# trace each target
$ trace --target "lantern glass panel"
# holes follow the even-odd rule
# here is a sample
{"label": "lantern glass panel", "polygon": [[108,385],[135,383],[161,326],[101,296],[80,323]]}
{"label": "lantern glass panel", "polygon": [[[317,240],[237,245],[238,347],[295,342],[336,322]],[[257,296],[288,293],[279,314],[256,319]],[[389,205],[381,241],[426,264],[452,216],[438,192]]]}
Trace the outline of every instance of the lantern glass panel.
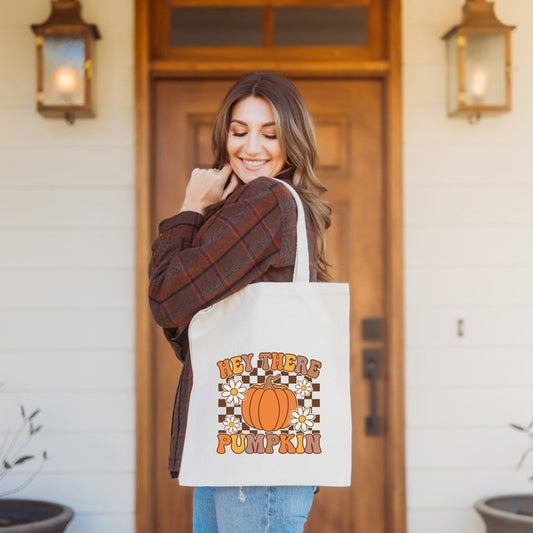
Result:
{"label": "lantern glass panel", "polygon": [[466,99],[466,106],[504,106],[506,102],[506,87],[505,78],[506,74],[505,51],[505,34],[467,34],[466,39],[465,79]]}
{"label": "lantern glass panel", "polygon": [[83,106],[85,102],[85,42],[83,36],[75,35],[51,35],[44,38],[43,47],[43,89],[44,97],[43,104],[49,106],[65,106],[69,105]]}
{"label": "lantern glass panel", "polygon": [[447,69],[448,77],[447,97],[448,101],[448,110],[451,115],[456,112],[458,108],[458,97],[459,93],[458,76],[458,39],[456,34],[448,39],[446,42],[447,46],[447,59],[448,65]]}

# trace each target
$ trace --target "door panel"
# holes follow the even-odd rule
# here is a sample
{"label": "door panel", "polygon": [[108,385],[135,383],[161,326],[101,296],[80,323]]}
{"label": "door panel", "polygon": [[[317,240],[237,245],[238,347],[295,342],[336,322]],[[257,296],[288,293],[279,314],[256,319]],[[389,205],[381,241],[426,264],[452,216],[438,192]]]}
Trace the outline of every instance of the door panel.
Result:
{"label": "door panel", "polygon": [[[333,207],[332,226],[327,235],[328,258],[336,281],[349,281],[351,293],[351,369],[353,424],[353,459],[352,486],[348,488],[323,488],[315,499],[306,532],[341,532],[380,533],[385,531],[385,437],[365,435],[365,417],[370,413],[370,385],[363,377],[361,354],[364,347],[384,347],[384,341],[361,341],[361,321],[364,317],[384,317],[384,221],[382,81],[376,80],[307,80],[296,82],[315,120],[320,157],[319,176],[328,188],[327,199]],[[210,144],[212,119],[231,81],[185,81],[161,80],[154,83],[154,137],[153,224],[154,238],[158,221],[178,212],[192,167],[210,167],[212,160]],[[168,443],[173,400],[180,367],[158,330],[153,353],[155,376],[153,406],[156,431],[153,437],[154,490],[156,533],[191,531],[191,512],[192,490],[178,486],[176,480],[170,480],[167,470]],[[378,407],[381,419],[387,419],[384,411],[384,378],[378,381]]]}

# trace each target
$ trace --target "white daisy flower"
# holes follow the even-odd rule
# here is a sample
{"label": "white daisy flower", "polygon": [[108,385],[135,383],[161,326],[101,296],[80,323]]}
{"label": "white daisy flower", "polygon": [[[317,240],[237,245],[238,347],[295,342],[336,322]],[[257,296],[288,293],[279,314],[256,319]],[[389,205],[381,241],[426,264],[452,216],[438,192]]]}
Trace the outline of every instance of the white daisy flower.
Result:
{"label": "white daisy flower", "polygon": [[310,408],[299,406],[297,409],[291,412],[291,417],[290,422],[293,426],[296,431],[306,432],[308,430],[313,427],[314,423],[313,421],[316,416],[312,413]]}
{"label": "white daisy flower", "polygon": [[242,429],[242,424],[239,418],[234,415],[227,415],[223,423],[224,424],[224,428],[228,434],[232,435],[230,434],[236,433]]}
{"label": "white daisy flower", "polygon": [[245,398],[246,387],[242,385],[242,381],[235,381],[234,379],[230,379],[227,383],[223,385],[222,397],[224,397],[228,405],[239,405],[241,401]]}
{"label": "white daisy flower", "polygon": [[304,378],[301,379],[296,382],[296,394],[297,398],[303,398],[310,395],[313,389],[311,382]]}

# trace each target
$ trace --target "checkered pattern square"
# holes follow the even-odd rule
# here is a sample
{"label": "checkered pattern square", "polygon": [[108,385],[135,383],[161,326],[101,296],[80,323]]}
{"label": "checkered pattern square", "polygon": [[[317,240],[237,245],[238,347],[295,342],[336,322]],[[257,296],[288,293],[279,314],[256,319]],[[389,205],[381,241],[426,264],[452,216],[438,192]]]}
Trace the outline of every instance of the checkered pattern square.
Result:
{"label": "checkered pattern square", "polygon": [[[233,379],[236,385],[240,381],[247,389],[255,385],[261,385],[265,383],[268,376],[276,375],[281,377],[275,381],[275,385],[285,385],[297,396],[296,384],[301,380],[304,379],[313,386],[308,396],[301,398],[297,397],[297,406],[307,408],[315,415],[312,433],[320,433],[320,383],[314,382],[312,378],[283,371],[269,369],[265,371],[261,368],[254,367],[249,373],[245,371],[241,374],[237,374],[219,382],[218,389],[220,395],[218,402],[218,411],[219,433],[225,433],[223,423],[227,416],[234,415],[241,421],[242,427],[240,433],[244,434],[248,433],[257,434],[258,430],[247,425],[242,416],[240,403],[236,405],[227,403],[225,399],[221,396],[224,389],[224,385]],[[277,432],[281,434],[285,434],[294,433],[295,429],[291,426]]]}

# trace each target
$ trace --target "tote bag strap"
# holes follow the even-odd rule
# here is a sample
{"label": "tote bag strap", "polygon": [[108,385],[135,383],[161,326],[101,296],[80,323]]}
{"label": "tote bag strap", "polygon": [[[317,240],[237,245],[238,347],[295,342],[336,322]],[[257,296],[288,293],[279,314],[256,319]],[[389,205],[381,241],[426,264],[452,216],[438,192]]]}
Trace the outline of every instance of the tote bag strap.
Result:
{"label": "tote bag strap", "polygon": [[285,186],[291,193],[296,201],[298,213],[297,218],[296,253],[293,282],[310,282],[309,263],[309,254],[308,239],[303,205],[299,196],[292,186],[281,180],[274,178]]}

